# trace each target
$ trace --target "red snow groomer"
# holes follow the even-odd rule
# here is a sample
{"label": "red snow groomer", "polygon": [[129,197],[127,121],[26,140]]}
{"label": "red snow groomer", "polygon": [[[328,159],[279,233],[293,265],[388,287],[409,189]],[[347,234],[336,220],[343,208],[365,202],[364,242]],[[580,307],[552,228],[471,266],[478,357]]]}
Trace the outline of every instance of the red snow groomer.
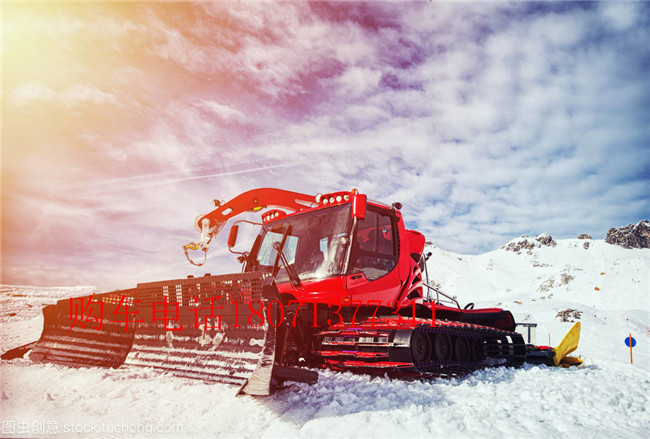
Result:
{"label": "red snow groomer", "polygon": [[[74,366],[118,367],[123,364],[151,367],[178,375],[239,385],[241,394],[268,395],[284,381],[316,382],[318,374],[312,369],[325,366],[332,369],[410,377],[453,376],[492,366],[518,366],[527,362],[552,365],[580,363],[579,359],[565,356],[578,346],[579,322],[556,349],[528,345],[517,331],[511,312],[498,308],[475,309],[471,303],[464,307],[429,284],[423,234],[406,228],[398,203],[388,205],[370,200],[355,190],[313,196],[276,189],[263,188],[245,192],[196,219],[201,241],[183,246],[189,261],[198,266],[205,262],[209,245],[230,219],[245,212],[260,212],[260,223],[243,220],[260,228],[251,250],[238,253],[243,273],[137,284],[136,288],[95,295],[81,300],[74,316],[72,298],[44,308],[45,323],[42,337],[33,347],[30,359]],[[234,252],[239,226],[237,222],[231,227],[227,246]],[[194,263],[188,255],[189,250],[204,252],[203,262]]]}

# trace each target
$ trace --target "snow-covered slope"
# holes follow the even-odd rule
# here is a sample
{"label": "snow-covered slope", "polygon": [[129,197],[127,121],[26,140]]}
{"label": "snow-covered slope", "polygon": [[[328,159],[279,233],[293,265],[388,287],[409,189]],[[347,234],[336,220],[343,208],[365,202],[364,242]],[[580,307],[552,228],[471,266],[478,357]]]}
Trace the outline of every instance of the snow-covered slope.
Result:
{"label": "snow-covered slope", "polygon": [[511,241],[497,250],[478,256],[457,255],[432,246],[427,249],[433,253],[428,265],[430,278],[441,285],[444,290],[458,296],[461,301],[472,301],[486,305],[519,301],[532,302],[569,301],[590,309],[594,307],[611,310],[621,310],[635,308],[650,310],[650,249],[627,249],[598,240],[572,239],[553,241],[554,245],[543,245],[534,238],[520,237]]}
{"label": "snow-covered slope", "polygon": [[84,286],[64,287],[41,287],[6,285],[0,285],[0,344],[2,352],[9,348],[20,346],[35,340],[39,337],[43,322],[42,311],[43,306],[53,304],[62,299],[92,294],[95,287]]}
{"label": "snow-covered slope", "polygon": [[[477,306],[500,306],[512,310],[518,321],[538,322],[537,342],[557,344],[572,324],[556,317],[559,311],[574,310],[581,314],[582,338],[578,352],[586,362],[582,368],[562,369],[531,365],[518,369],[498,368],[476,372],[464,378],[411,382],[321,371],[318,385],[291,385],[269,398],[235,397],[232,387],[182,379],[146,369],[123,368],[112,370],[90,368],[74,369],[29,363],[27,358],[1,362],[1,403],[2,437],[332,437],[529,437],[568,436],[645,438],[650,428],[650,249],[624,249],[598,240],[560,240],[554,243],[543,236],[536,238],[517,238],[498,250],[479,256],[457,255],[432,246],[428,267],[431,280],[448,294],[457,296],[461,304],[474,301]],[[56,290],[33,287],[2,286],[1,292],[2,351],[39,337],[42,321],[33,311],[49,301],[91,292],[87,286]],[[623,342],[630,332],[637,342],[634,352],[634,364],[630,364],[630,352]]]}

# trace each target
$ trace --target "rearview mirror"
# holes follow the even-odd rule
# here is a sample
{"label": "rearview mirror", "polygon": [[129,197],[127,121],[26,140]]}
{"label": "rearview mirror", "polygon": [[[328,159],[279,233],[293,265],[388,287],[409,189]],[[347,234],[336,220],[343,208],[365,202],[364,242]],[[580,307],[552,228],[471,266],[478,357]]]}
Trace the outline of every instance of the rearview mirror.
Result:
{"label": "rearview mirror", "polygon": [[367,198],[365,194],[356,194],[353,196],[352,207],[352,214],[354,218],[360,219],[364,219],[366,216],[366,206]]}
{"label": "rearview mirror", "polygon": [[237,239],[239,225],[233,225],[230,230],[227,242],[227,244],[229,248],[233,248],[235,246]]}

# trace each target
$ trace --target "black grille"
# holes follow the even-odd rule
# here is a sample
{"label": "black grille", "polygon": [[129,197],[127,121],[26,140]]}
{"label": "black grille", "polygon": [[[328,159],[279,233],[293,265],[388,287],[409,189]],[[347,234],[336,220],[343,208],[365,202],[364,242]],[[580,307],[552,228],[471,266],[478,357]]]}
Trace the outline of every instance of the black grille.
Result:
{"label": "black grille", "polygon": [[260,273],[253,272],[192,278],[145,283],[138,284],[135,298],[139,301],[137,306],[147,306],[152,307],[154,303],[163,303],[166,296],[169,303],[178,303],[180,308],[189,307],[194,307],[199,303],[209,303],[211,299],[218,298],[212,301],[216,306],[225,305],[237,300],[242,304],[246,304],[253,300],[262,299],[262,286],[264,278]]}

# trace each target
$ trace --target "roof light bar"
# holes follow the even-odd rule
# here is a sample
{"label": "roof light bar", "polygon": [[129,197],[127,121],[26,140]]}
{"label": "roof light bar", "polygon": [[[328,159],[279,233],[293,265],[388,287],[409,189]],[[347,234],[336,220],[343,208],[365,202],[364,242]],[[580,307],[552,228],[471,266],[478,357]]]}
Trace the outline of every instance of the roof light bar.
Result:
{"label": "roof light bar", "polygon": [[333,193],[320,195],[320,194],[316,197],[316,201],[323,206],[337,204],[350,201],[352,193],[348,192],[337,192]]}

